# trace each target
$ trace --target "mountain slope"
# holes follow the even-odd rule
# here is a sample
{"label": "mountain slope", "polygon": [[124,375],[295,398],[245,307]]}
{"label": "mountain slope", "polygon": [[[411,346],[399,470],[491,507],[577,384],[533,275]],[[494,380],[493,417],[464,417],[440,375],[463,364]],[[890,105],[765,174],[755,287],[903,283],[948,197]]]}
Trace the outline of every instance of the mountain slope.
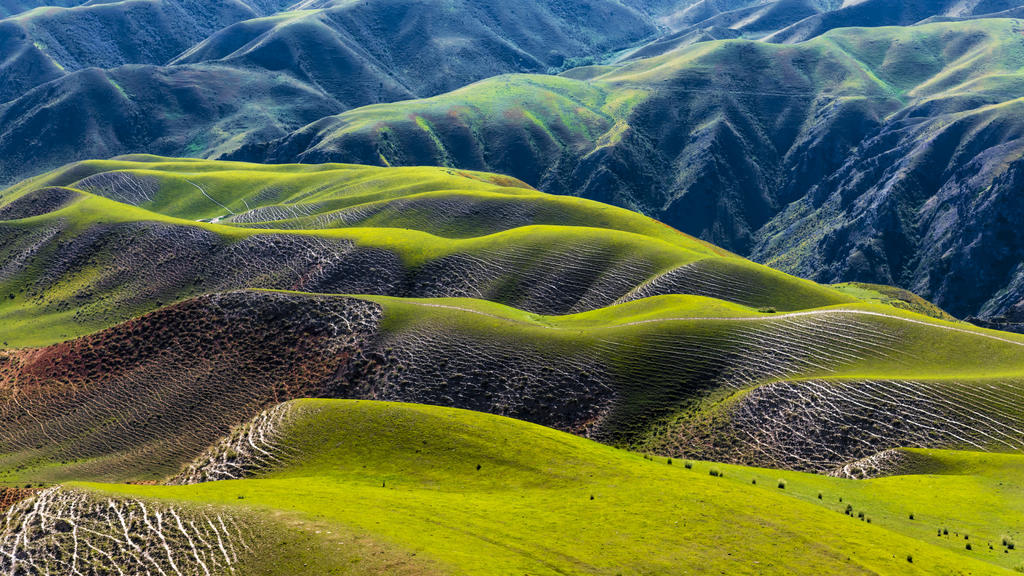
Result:
{"label": "mountain slope", "polygon": [[872,26],[906,26],[930,19],[945,17],[952,18],[964,18],[998,16],[1005,11],[1021,7],[1020,0],[985,0],[973,2],[965,2],[958,0],[864,0],[855,2],[846,2],[838,9],[807,17],[767,37],[765,41],[791,43],[803,41],[820,35],[832,29],[843,27]]}
{"label": "mountain slope", "polygon": [[[918,291],[958,317],[1007,315],[1022,299],[1019,264],[1023,239],[1009,224],[1018,211],[1014,194],[1019,125],[1016,98],[1022,42],[1017,21],[1006,19],[923,25],[909,28],[842,29],[792,47],[745,41],[708,42],[618,67],[593,68],[567,73],[568,78],[517,76],[492,79],[436,98],[362,108],[316,122],[279,141],[240,149],[236,158],[275,161],[350,161],[397,164],[438,164],[508,173],[549,192],[576,194],[641,211],[689,233],[762,261],[824,282],[855,281],[897,285]],[[979,266],[988,272],[979,280],[974,272]],[[980,198],[963,191],[984,190]]]}
{"label": "mountain slope", "polygon": [[836,0],[720,0],[682,3],[673,9],[657,11],[661,22],[669,28],[669,33],[628,53],[624,59],[634,59],[656,56],[687,45],[714,40],[740,38],[776,43],[795,43],[809,40],[834,29],[856,27],[912,26],[917,24],[983,18],[1018,18],[1024,15],[1024,5],[1018,0],[969,1],[943,0],[938,1],[924,0],[903,1],[885,0],[862,0],[851,2]]}
{"label": "mountain slope", "polygon": [[70,72],[91,67],[111,68],[126,64],[165,64],[182,52],[221,28],[238,21],[255,17],[260,13],[258,8],[241,0],[211,3],[188,0],[122,0],[114,2],[86,3],[71,7],[43,7],[0,20],[0,38],[4,39],[0,52],[0,75],[5,81],[0,84],[0,102],[6,102],[22,94],[29,89]]}
{"label": "mountain slope", "polygon": [[[18,481],[75,477],[146,480],[167,474],[227,430],[275,401],[306,396],[388,399],[465,407],[523,418],[622,445],[790,468],[827,470],[887,447],[907,445],[1017,451],[1022,417],[1015,400],[1022,371],[1019,339],[878,304],[878,291],[833,289],[774,272],[631,212],[581,199],[545,195],[509,177],[436,168],[379,168],[345,165],[272,166],[149,157],[77,163],[3,191],[0,207],[3,260],[0,314],[4,347],[44,346],[13,351],[3,360],[0,449]],[[134,399],[132,416],[118,415],[125,397]]]}
{"label": "mountain slope", "polygon": [[[218,32],[177,59],[175,63],[219,62],[278,71],[285,70],[352,107],[378,102],[429,96],[454,89],[480,79],[508,72],[543,72],[564,67],[568,61],[598,57],[627,47],[655,33],[655,27],[640,13],[608,0],[584,3],[570,3],[534,0],[513,5],[505,2],[443,2],[419,0],[378,0],[364,3],[338,2],[302,3],[303,11],[280,14],[272,18],[240,23]],[[363,94],[371,88],[380,92]]]}
{"label": "mountain slope", "polygon": [[194,294],[246,288],[258,288],[421,297],[457,296],[486,298],[540,313],[562,314],[680,290],[726,298],[752,306],[788,310],[856,301],[853,297],[754,264],[636,214],[583,200],[545,195],[507,177],[430,168],[386,169],[352,166],[276,166],[134,157],[123,160],[78,163],[4,191],[5,279],[18,289],[5,308],[11,342],[45,342],[89,333]]}
{"label": "mountain slope", "polygon": [[67,163],[67,158],[109,157],[141,149],[154,152],[214,155],[230,151],[247,142],[276,137],[327,114],[343,109],[337,102],[308,86],[283,75],[255,74],[242,70],[212,65],[161,67],[132,65],[109,70],[89,69],[71,74],[31,90],[17,99],[0,106],[0,148],[4,151],[0,160],[0,180],[13,180],[42,168],[55,168]]}
{"label": "mountain slope", "polygon": [[[863,481],[708,464],[641,457],[529,424],[477,413],[417,405],[306,400],[277,407],[250,427],[250,439],[225,453],[239,462],[261,449],[270,467],[251,460],[246,479],[181,486],[142,486],[79,484],[49,489],[20,505],[0,537],[4,552],[0,565],[5,568],[49,562],[54,571],[76,560],[80,566],[103,565],[107,558],[83,544],[72,559],[53,550],[69,550],[70,541],[100,544],[128,570],[147,564],[129,542],[143,543],[152,553],[150,566],[174,562],[185,571],[201,571],[200,561],[213,570],[263,574],[320,573],[378,574],[382,564],[399,573],[572,573],[609,574],[631,570],[661,573],[716,571],[767,574],[1010,574],[1021,554],[999,543],[1021,529],[1012,513],[1021,510],[1020,457],[922,452],[913,455],[932,462],[932,474]],[[21,529],[37,517],[48,526],[77,527],[78,533]],[[966,550],[961,535],[968,535],[975,549]],[[119,524],[118,513],[133,522]]]}

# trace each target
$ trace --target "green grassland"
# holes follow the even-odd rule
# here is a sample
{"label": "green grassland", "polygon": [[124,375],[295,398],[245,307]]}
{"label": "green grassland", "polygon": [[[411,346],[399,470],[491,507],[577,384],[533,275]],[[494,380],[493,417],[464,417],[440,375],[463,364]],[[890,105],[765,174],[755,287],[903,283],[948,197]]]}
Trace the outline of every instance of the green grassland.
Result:
{"label": "green grassland", "polygon": [[[370,573],[370,569],[343,556],[346,566],[323,552],[353,533],[381,548],[389,561],[409,573],[637,574],[641,573],[876,574],[1009,574],[1021,562],[1019,550],[1005,553],[1000,538],[1022,533],[1021,456],[928,452],[942,467],[922,474],[861,481],[696,462],[643,457],[530,424],[477,413],[433,407],[369,402],[302,400],[293,405],[299,416],[288,423],[280,442],[296,455],[250,479],[171,487],[84,484],[71,486],[108,496],[171,500],[282,519],[329,544],[285,551],[321,574]],[[262,543],[276,552],[273,559],[255,557],[252,573],[281,574],[277,540]],[[973,550],[965,550],[963,535],[969,534]],[[844,515],[846,503],[854,506],[854,515]],[[935,535],[944,526],[949,537]]]}
{"label": "green grassland", "polygon": [[[0,230],[10,236],[8,257],[14,266],[3,278],[7,297],[0,301],[5,347],[36,346],[87,334],[197,293],[247,287],[293,289],[298,285],[280,280],[210,280],[207,286],[184,281],[157,287],[133,287],[139,275],[116,282],[110,279],[116,270],[142,266],[137,261],[121,262],[123,253],[95,247],[79,268],[49,273],[46,255],[91,234],[143,224],[171,226],[182,235],[208,234],[223,248],[249,239],[305,238],[311,241],[343,242],[396,255],[404,269],[413,271],[451,257],[494,258],[500,273],[478,289],[481,296],[514,305],[531,277],[573,262],[575,250],[585,250],[579,265],[592,275],[617,263],[634,268],[636,287],[680,266],[700,262],[719,277],[734,278],[741,289],[733,296],[746,303],[788,310],[856,301],[843,293],[759,266],[636,213],[587,200],[544,194],[508,177],[438,168],[379,168],[349,165],[262,165],[136,156],[118,160],[81,162],[23,182],[0,193],[0,207],[33,206],[57,186],[71,197],[41,213],[24,212],[0,223]],[[52,228],[60,229],[55,236],[21,258],[35,233]],[[743,285],[754,291],[745,299]],[[223,270],[202,271],[214,277]],[[193,271],[202,263],[188,262]],[[133,291],[149,291],[141,298]]]}
{"label": "green grassland", "polygon": [[[255,164],[135,156],[73,164],[0,191],[0,396],[0,483],[62,485],[21,504],[100,534],[120,517],[185,518],[176,534],[139,526],[173,541],[168,556],[190,549],[218,552],[211,538],[222,515],[252,527],[254,540],[234,568],[245,573],[687,573],[1007,574],[1022,562],[1001,540],[1021,537],[1020,453],[1024,448],[1024,337],[965,325],[911,294],[876,285],[823,286],[764,267],[635,213],[589,200],[544,194],[512,177],[449,168]],[[169,479],[234,427],[282,401],[311,396],[354,400],[299,400],[286,405],[289,416],[251,445],[274,463],[246,469],[241,479],[180,486],[83,483],[87,481],[152,483]],[[905,451],[915,474],[861,481],[739,465],[827,472],[881,450],[909,446],[978,452]],[[0,527],[0,548],[24,546],[58,573],[67,529],[43,530],[21,539],[17,522]],[[134,554],[131,537],[116,551],[119,534],[95,554]]]}
{"label": "green grassland", "polygon": [[[214,437],[280,395],[281,377],[307,395],[338,395],[338,383],[353,378],[362,388],[343,388],[351,396],[475,407],[593,436],[608,443],[676,455],[821,471],[866,455],[867,437],[885,444],[1015,451],[1023,446],[1012,433],[1024,419],[1016,399],[1024,370],[1020,352],[1024,338],[959,323],[913,295],[881,286],[823,286],[760,266],[638,214],[589,200],[544,194],[510,177],[444,168],[329,165],[269,165],[135,156],[76,163],[0,192],[5,265],[0,286],[0,335],[11,393],[65,385],[94,391],[88,408],[64,406],[58,397],[32,396],[81,432],[54,451],[40,451],[31,439],[41,432],[25,427],[43,408],[18,409],[4,478],[27,482],[93,478],[140,480],[160,476]],[[140,442],[166,455],[154,464],[151,453],[99,442],[118,419],[112,398],[133,393],[159,398],[145,381],[183,387],[182,397],[229,395],[241,402],[211,420],[210,428],[182,439],[172,423],[193,417],[186,401],[140,407]],[[271,311],[284,304],[309,325],[337,313],[352,327],[347,294],[378,308],[357,344],[326,339],[297,344]],[[245,334],[225,323],[193,335],[191,309],[217,318],[220,297],[246,304]],[[282,367],[327,350],[315,378],[296,366],[286,376],[262,374],[258,366],[272,357]],[[224,352],[214,382],[189,366],[213,367],[198,347]],[[374,358],[373,376],[346,373],[352,356]],[[68,377],[86,379],[69,385],[62,371],[83,362],[88,366]],[[251,393],[236,389],[236,382],[251,382]],[[146,342],[145,354],[130,353]]]}
{"label": "green grassland", "polygon": [[[719,299],[685,294],[650,297],[576,314],[555,316],[531,313],[494,302],[464,298],[400,298],[366,295],[355,297],[380,307],[380,321],[366,326],[364,339],[339,349],[317,337],[278,341],[281,321],[255,319],[286,301],[296,303],[294,315],[301,329],[304,306],[332,322],[359,322],[338,312],[348,297],[273,291],[235,294],[254,314],[191,334],[198,318],[176,317],[176,306],[93,335],[38,350],[12,350],[4,379],[27,390],[3,429],[8,453],[0,458],[0,481],[20,483],[59,482],[77,479],[154,480],[165,476],[216,436],[272,398],[302,392],[461,406],[540,422],[596,438],[609,444],[667,454],[823,472],[881,449],[905,445],[1014,452],[1024,449],[1018,431],[1024,428],[1019,389],[1024,379],[1024,337],[931,318],[878,303],[843,304],[789,313],[761,311]],[[291,377],[265,372],[265,362],[306,364],[303,351],[333,350],[314,367],[327,378],[303,385],[304,368]],[[38,394],[36,382],[56,386],[80,364],[93,376],[78,385],[91,391],[89,397],[62,399]],[[45,413],[60,419],[60,428],[77,431],[58,444],[36,445],[43,432],[32,424]],[[374,372],[348,374],[348,357],[376,358]],[[138,398],[130,425],[120,423],[120,398]],[[186,427],[178,424],[213,410],[217,419]],[[798,398],[772,395],[776,389],[800,389]],[[297,390],[263,397],[282,383]],[[110,434],[129,434],[112,443],[103,440]],[[14,330],[33,331],[31,322]]]}

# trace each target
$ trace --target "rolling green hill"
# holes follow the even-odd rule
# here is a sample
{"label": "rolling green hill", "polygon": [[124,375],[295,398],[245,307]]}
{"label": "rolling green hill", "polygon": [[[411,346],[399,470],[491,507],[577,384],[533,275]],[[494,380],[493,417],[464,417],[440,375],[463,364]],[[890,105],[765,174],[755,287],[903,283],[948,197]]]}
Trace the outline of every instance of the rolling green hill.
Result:
{"label": "rolling green hill", "polygon": [[1024,196],[1020,196],[1023,0],[226,0],[0,0],[0,186],[0,267],[0,574],[98,576],[461,574],[860,574],[1007,575],[1024,572],[1024,336],[981,326],[1024,331]]}
{"label": "rolling green hill", "polygon": [[[928,302],[891,287],[855,284],[827,287],[774,271],[630,211],[575,197],[547,195],[512,177],[450,168],[248,164],[139,155],[71,164],[0,191],[0,486],[0,569],[58,573],[115,566],[128,573],[364,574],[684,572],[712,567],[728,573],[1007,573],[1020,564],[1014,543],[1020,534],[1019,454],[1024,448],[1024,337],[959,323]],[[870,480],[843,479],[909,472],[914,475]],[[660,456],[622,453],[609,445]]]}
{"label": "rolling green hill", "polygon": [[703,43],[616,67],[591,67],[560,76],[510,76],[491,79],[435,98],[360,108],[310,124],[278,142],[240,148],[236,158],[277,161],[345,161],[397,165],[435,164],[507,173],[549,192],[574,194],[638,210],[694,235],[779,268],[826,282],[855,281],[898,285],[921,294],[958,317],[1011,314],[1023,297],[1018,266],[1024,241],[1012,223],[1020,210],[1016,188],[1020,129],[1016,87],[1022,43],[1019,22],[1010,18],[914,26],[835,30],[795,46],[736,40]]}
{"label": "rolling green hill", "polygon": [[[640,456],[518,421],[458,410],[388,403],[308,400],[281,405],[237,432],[195,465],[213,478],[241,477],[245,479],[176,486],[76,484],[46,490],[16,507],[0,534],[0,549],[18,556],[12,566],[86,569],[116,561],[125,571],[174,567],[186,573],[241,571],[248,574],[495,573],[580,574],[724,572],[732,574],[1011,574],[1021,561],[1019,549],[1005,547],[1021,534],[1021,457],[918,451],[911,456],[928,463],[919,474],[863,481]],[[46,530],[31,532],[22,527],[41,520]]]}
{"label": "rolling green hill", "polygon": [[[395,400],[462,407],[520,418],[625,446],[668,454],[824,472],[887,448],[909,446],[1018,451],[1024,422],[1018,401],[1023,339],[954,322],[926,303],[886,287],[822,286],[762,267],[635,213],[579,198],[546,195],[510,177],[442,168],[381,168],[351,165],[263,165],[137,156],[73,164],[2,191],[0,204],[3,267],[0,271],[0,341],[8,350],[0,363],[0,471],[17,483],[68,479],[149,480],[167,475],[237,423],[280,400],[312,396]],[[126,398],[131,398],[131,416],[120,414]]]}
{"label": "rolling green hill", "polygon": [[[1016,200],[1020,37],[1015,1],[949,2],[836,2],[604,2],[583,6],[556,2],[453,4],[444,10],[428,2],[399,1],[229,4],[213,17],[204,3],[131,1],[26,11],[0,21],[3,85],[14,99],[0,105],[0,181],[8,183],[73,160],[135,152],[275,162],[350,162],[398,165],[436,165],[506,173],[548,192],[578,195],[633,209],[760,262],[825,283],[852,281],[899,286],[923,295],[958,317],[1009,329],[1024,327],[1024,281],[1018,266],[1024,241],[1012,223],[1021,210]],[[550,72],[589,62],[599,63],[554,75],[486,77],[509,71]],[[357,106],[435,94],[485,77],[473,85],[431,98],[385,105]],[[629,53],[660,25],[671,36]],[[197,13],[213,28],[178,34]],[[150,61],[162,66],[123,66],[101,71],[76,67]]]}
{"label": "rolling green hill", "polygon": [[[37,344],[88,333],[191,295],[243,288],[260,288],[423,297],[458,296],[485,298],[537,312],[558,314],[610,305],[614,302],[680,290],[784,310],[854,301],[850,296],[758,266],[637,214],[584,200],[549,196],[507,177],[434,168],[387,169],[352,166],[274,166],[136,157],[121,161],[76,163],[3,192],[5,273],[12,297],[1,305],[12,345]],[[735,287],[719,286],[734,277]]]}

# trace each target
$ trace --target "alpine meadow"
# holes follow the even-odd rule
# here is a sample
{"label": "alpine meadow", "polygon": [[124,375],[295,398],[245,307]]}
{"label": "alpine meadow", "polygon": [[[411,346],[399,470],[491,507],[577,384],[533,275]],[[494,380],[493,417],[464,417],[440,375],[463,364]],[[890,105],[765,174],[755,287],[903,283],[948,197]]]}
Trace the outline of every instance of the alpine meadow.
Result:
{"label": "alpine meadow", "polygon": [[1024,0],[0,0],[0,574],[12,576],[859,575],[1009,576],[1024,573]]}

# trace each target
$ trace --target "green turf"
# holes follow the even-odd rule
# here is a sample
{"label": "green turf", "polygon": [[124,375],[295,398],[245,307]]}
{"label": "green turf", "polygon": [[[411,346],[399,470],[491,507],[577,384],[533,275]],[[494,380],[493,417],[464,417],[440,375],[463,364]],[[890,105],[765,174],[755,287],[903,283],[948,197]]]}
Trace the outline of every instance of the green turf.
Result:
{"label": "green turf", "polygon": [[[658,457],[651,459],[522,422],[471,412],[425,406],[367,402],[303,400],[294,405],[302,416],[288,426],[284,442],[300,455],[259,478],[178,487],[79,485],[102,493],[221,505],[320,529],[322,540],[355,533],[384,548],[396,559],[427,561],[421,572],[563,574],[701,573],[814,574],[1008,574],[1020,561],[1020,551],[987,550],[1003,535],[1020,535],[1024,495],[1019,477],[1022,457],[936,452],[934,457],[971,470],[962,475],[927,475],[856,481],[697,462],[690,467]],[[306,564],[322,565],[325,545],[296,551]],[[866,512],[871,522],[842,514],[847,502]],[[953,531],[970,533],[976,550],[968,552]],[[266,573],[284,573],[272,569],[273,560],[256,561]],[[950,538],[936,537],[938,527],[949,527]]]}

